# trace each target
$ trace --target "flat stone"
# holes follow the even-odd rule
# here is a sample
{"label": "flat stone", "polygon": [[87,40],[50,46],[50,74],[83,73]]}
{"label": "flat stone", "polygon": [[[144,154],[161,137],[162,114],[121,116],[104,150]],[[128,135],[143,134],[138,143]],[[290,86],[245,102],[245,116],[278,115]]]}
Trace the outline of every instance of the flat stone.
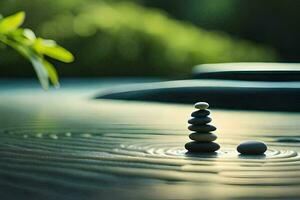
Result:
{"label": "flat stone", "polygon": [[216,129],[216,127],[212,125],[207,124],[205,125],[192,125],[188,126],[188,128],[190,131],[194,131],[203,133],[204,132],[208,132],[215,131]]}
{"label": "flat stone", "polygon": [[264,143],[260,141],[255,141],[251,140],[249,141],[245,141],[241,143],[237,146],[237,151],[242,154],[252,155],[263,154],[267,149],[267,145]]}
{"label": "flat stone", "polygon": [[194,106],[196,109],[203,110],[208,108],[209,106],[209,104],[205,102],[197,102]]}
{"label": "flat stone", "polygon": [[202,117],[200,118],[190,118],[188,121],[189,124],[200,125],[204,125],[211,122],[213,120],[209,117]]}
{"label": "flat stone", "polygon": [[185,148],[190,152],[207,153],[211,153],[216,151],[220,149],[220,148],[219,144],[212,142],[200,142],[192,141],[194,142],[189,142],[185,144]]}
{"label": "flat stone", "polygon": [[210,113],[210,111],[206,109],[204,110],[198,110],[191,113],[191,116],[194,117],[204,117],[209,115]]}
{"label": "flat stone", "polygon": [[190,134],[189,137],[192,140],[200,142],[211,142],[217,139],[217,136],[215,134],[211,133],[200,133],[194,132]]}

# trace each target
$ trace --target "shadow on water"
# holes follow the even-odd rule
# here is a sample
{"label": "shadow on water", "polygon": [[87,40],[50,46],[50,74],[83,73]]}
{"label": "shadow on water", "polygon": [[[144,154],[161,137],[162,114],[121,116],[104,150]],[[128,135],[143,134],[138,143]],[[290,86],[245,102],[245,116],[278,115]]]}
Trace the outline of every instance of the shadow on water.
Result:
{"label": "shadow on water", "polygon": [[187,158],[216,158],[218,157],[218,153],[217,152],[207,153],[191,152],[186,152],[185,154]]}
{"label": "shadow on water", "polygon": [[243,159],[266,159],[266,155],[265,154],[255,155],[248,155],[240,154],[239,153],[238,158]]}

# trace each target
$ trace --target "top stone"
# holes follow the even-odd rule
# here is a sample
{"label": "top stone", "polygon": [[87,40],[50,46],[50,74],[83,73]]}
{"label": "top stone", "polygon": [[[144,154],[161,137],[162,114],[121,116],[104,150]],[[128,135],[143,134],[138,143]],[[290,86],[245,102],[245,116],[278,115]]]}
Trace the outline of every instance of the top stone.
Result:
{"label": "top stone", "polygon": [[197,102],[194,106],[196,109],[203,110],[207,109],[209,106],[209,104],[205,102]]}

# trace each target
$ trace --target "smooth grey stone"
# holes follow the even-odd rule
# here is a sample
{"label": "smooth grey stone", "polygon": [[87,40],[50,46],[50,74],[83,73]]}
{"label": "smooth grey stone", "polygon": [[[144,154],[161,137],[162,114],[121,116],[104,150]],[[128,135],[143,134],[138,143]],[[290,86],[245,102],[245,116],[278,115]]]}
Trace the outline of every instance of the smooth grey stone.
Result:
{"label": "smooth grey stone", "polygon": [[216,127],[212,125],[207,124],[205,125],[192,125],[188,126],[188,128],[190,131],[203,132],[208,132],[215,131],[216,129]]}
{"label": "smooth grey stone", "polygon": [[202,117],[200,118],[190,118],[188,121],[189,124],[200,125],[204,125],[211,122],[213,120],[209,117]]}
{"label": "smooth grey stone", "polygon": [[213,133],[200,133],[194,132],[190,134],[189,137],[192,140],[200,142],[211,142],[217,139],[217,136]]}
{"label": "smooth grey stone", "polygon": [[245,141],[241,143],[237,146],[237,151],[242,154],[254,155],[259,154],[263,154],[267,149],[267,145],[264,143],[260,141],[255,141],[249,140],[251,141]]}
{"label": "smooth grey stone", "polygon": [[214,152],[220,149],[220,148],[219,144],[212,142],[200,142],[192,141],[194,142],[189,142],[185,144],[185,148],[190,152],[209,153]]}
{"label": "smooth grey stone", "polygon": [[197,117],[195,118],[200,117],[204,117],[209,115],[210,113],[210,111],[206,109],[204,110],[198,110],[191,113],[192,118],[193,117]]}
{"label": "smooth grey stone", "polygon": [[209,104],[205,102],[197,102],[194,106],[196,109],[203,110],[208,108],[209,106]]}

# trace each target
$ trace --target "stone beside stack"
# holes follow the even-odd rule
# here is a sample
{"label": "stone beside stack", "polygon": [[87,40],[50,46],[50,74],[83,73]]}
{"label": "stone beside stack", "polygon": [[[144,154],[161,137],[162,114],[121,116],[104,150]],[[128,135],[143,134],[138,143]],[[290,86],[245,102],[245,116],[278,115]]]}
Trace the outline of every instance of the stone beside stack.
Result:
{"label": "stone beside stack", "polygon": [[245,141],[241,143],[237,146],[237,151],[242,154],[249,155],[260,155],[265,153],[267,149],[267,145],[264,142],[260,141],[248,140],[250,141]]}
{"label": "stone beside stack", "polygon": [[188,128],[190,131],[194,131],[189,135],[189,138],[194,141],[185,144],[185,148],[190,152],[209,153],[215,152],[216,151],[220,148],[219,144],[218,144],[214,142],[217,138],[217,136],[213,133],[212,132],[216,130],[215,126],[208,124],[213,120],[208,116],[210,115],[210,111],[208,110],[209,104],[205,102],[199,102],[195,104],[196,111],[195,111],[191,114],[192,118],[189,119],[188,122],[190,124]]}

